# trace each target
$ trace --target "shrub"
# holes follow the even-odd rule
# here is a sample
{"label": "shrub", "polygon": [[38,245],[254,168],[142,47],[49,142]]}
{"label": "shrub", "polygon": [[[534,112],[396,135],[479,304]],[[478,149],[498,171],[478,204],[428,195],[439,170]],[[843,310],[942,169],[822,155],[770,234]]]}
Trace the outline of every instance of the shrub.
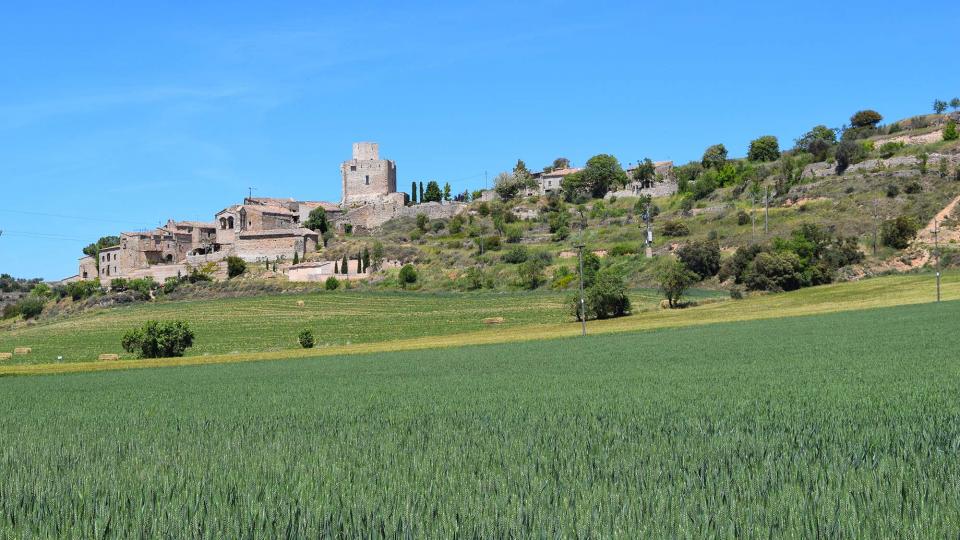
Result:
{"label": "shrub", "polygon": [[228,278],[233,278],[242,275],[246,270],[246,262],[238,256],[228,256],[227,261]]}
{"label": "shrub", "polygon": [[737,214],[737,224],[741,226],[751,223],[751,217],[747,212],[743,210],[739,210]]}
{"label": "shrub", "polygon": [[917,234],[919,226],[914,218],[907,216],[900,216],[894,219],[883,221],[881,228],[881,240],[884,245],[897,249],[905,249]]}
{"label": "shrub", "polygon": [[338,289],[340,283],[338,279],[334,276],[329,276],[325,282],[325,289],[331,291]]}
{"label": "shrub", "polygon": [[879,155],[884,158],[889,158],[893,156],[896,152],[904,148],[904,143],[899,141],[891,141],[885,143],[880,146],[879,151]]}
{"label": "shrub", "polygon": [[923,188],[921,183],[916,180],[912,180],[906,184],[904,188],[904,192],[908,194],[916,194],[922,192]]}
{"label": "shrub", "polygon": [[630,255],[637,253],[637,249],[634,245],[625,243],[621,243],[614,246],[609,250],[609,255],[616,257]]}
{"label": "shrub", "polygon": [[22,299],[16,303],[16,313],[20,315],[25,319],[31,319],[35,318],[41,314],[45,304],[44,297],[31,295]]}
{"label": "shrub", "polygon": [[676,254],[679,260],[690,270],[698,275],[700,279],[705,279],[713,276],[717,274],[720,268],[720,250],[719,243],[715,240],[700,240],[691,242],[684,245],[678,249]]}
{"label": "shrub", "polygon": [[487,236],[479,239],[478,240],[482,251],[496,251],[501,249],[501,240],[499,236]]}
{"label": "shrub", "polygon": [[951,141],[960,139],[960,133],[958,133],[956,121],[950,119],[946,124],[943,130],[943,141]]}
{"label": "shrub", "polygon": [[838,145],[836,156],[836,166],[835,170],[836,174],[841,175],[845,172],[850,165],[857,163],[862,160],[864,153],[864,148],[860,145],[853,141],[845,140]]}
{"label": "shrub", "polygon": [[[604,319],[623,316],[630,314],[631,304],[626,293],[627,289],[621,274],[613,269],[608,268],[598,272],[596,279],[592,285],[584,290],[584,310],[587,319]],[[571,312],[579,321],[581,318],[579,293],[572,296],[571,307]]]}
{"label": "shrub", "polygon": [[122,339],[122,346],[125,351],[137,354],[138,358],[161,358],[182,356],[185,350],[193,345],[195,336],[185,321],[171,321],[165,322],[147,321],[143,327],[134,329],[126,333]]}
{"label": "shrub", "polygon": [[507,263],[516,264],[524,263],[528,258],[528,252],[526,247],[522,246],[513,246],[508,252],[503,255],[502,260]]}
{"label": "shrub", "polygon": [[318,207],[309,212],[308,218],[303,224],[304,227],[318,232],[322,235],[329,230],[329,223],[324,208]]}
{"label": "shrub", "polygon": [[421,212],[416,215],[416,225],[418,229],[422,232],[426,232],[428,226],[429,220],[427,216]]}
{"label": "shrub", "polygon": [[664,236],[673,237],[678,237],[690,235],[689,227],[681,221],[672,220],[664,223],[661,231]]}
{"label": "shrub", "polygon": [[483,278],[484,278],[482,270],[479,267],[473,266],[467,269],[463,277],[463,287],[467,290],[477,290],[483,288]]}
{"label": "shrub", "polygon": [[686,290],[698,280],[698,275],[691,271],[681,262],[675,259],[669,259],[660,264],[656,272],[656,280],[661,291],[671,308],[676,307],[680,299]]}
{"label": "shrub", "polygon": [[508,243],[517,243],[521,241],[523,237],[523,230],[522,226],[518,225],[509,225],[505,227],[505,233],[506,239]]}
{"label": "shrub", "polygon": [[522,286],[532,290],[538,288],[545,280],[544,272],[547,266],[538,258],[531,258],[522,263],[518,268],[518,275]]}
{"label": "shrub", "polygon": [[761,252],[754,259],[747,268],[744,274],[744,282],[749,290],[784,291],[789,291],[798,289],[804,285],[802,262],[797,254],[792,252]]}
{"label": "shrub", "polygon": [[899,187],[895,184],[888,184],[886,191],[886,196],[889,198],[896,198],[899,194]]}
{"label": "shrub", "polygon": [[310,329],[304,329],[299,332],[298,337],[298,342],[302,348],[314,348],[315,342],[314,335]]}
{"label": "shrub", "polygon": [[77,301],[93,296],[100,293],[100,285],[98,281],[94,280],[84,280],[69,283],[65,286],[64,293],[72,298],[72,300]]}
{"label": "shrub", "polygon": [[353,233],[353,224],[349,223],[345,223],[343,226],[344,230],[344,233],[348,235]]}
{"label": "shrub", "polygon": [[450,219],[448,227],[450,234],[458,234],[461,232],[464,222],[464,218],[459,214]]}
{"label": "shrub", "polygon": [[780,157],[780,153],[778,141],[776,137],[771,135],[766,135],[751,141],[748,152],[748,160],[753,161],[774,161]]}
{"label": "shrub", "polygon": [[411,264],[405,264],[401,269],[398,275],[399,281],[402,287],[406,287],[407,285],[416,283],[418,279],[418,274],[415,267]]}

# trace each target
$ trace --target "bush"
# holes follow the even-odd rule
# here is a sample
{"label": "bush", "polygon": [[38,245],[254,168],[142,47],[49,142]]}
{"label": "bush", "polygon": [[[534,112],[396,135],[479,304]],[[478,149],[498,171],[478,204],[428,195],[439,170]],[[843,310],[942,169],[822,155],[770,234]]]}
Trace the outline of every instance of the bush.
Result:
{"label": "bush", "polygon": [[85,280],[68,283],[64,288],[65,295],[70,296],[75,302],[95,295],[100,293],[100,285],[98,281],[94,280]]}
{"label": "bush", "polygon": [[182,356],[185,350],[193,345],[195,336],[185,321],[171,321],[165,322],[147,321],[142,328],[136,328],[126,333],[122,339],[122,346],[125,351],[137,354],[138,358],[161,358]]}
{"label": "bush", "polygon": [[680,299],[686,290],[698,280],[698,275],[691,271],[681,262],[675,259],[670,259],[663,262],[656,271],[656,280],[661,291],[671,308],[676,307]]}
{"label": "bush", "polygon": [[908,194],[916,194],[922,192],[923,188],[921,183],[916,180],[912,180],[906,184],[904,188],[904,192]]}
{"label": "bush", "polygon": [[528,252],[526,247],[522,246],[513,246],[508,252],[503,255],[502,260],[507,263],[516,264],[524,263],[528,258]]}
{"label": "bush", "polygon": [[884,245],[890,247],[897,249],[904,249],[909,246],[919,229],[918,223],[912,218],[908,216],[900,216],[894,219],[883,221],[881,228],[881,240]]}
{"label": "bush", "polygon": [[45,300],[40,296],[27,296],[16,303],[16,314],[20,315],[25,319],[31,319],[35,318],[41,314],[45,304]]}
{"label": "bush", "polygon": [[853,141],[844,140],[838,146],[836,154],[836,166],[835,170],[836,174],[841,175],[852,165],[862,160],[864,155],[864,148],[859,144]]}
{"label": "bush", "polygon": [[467,269],[463,277],[463,288],[467,290],[480,290],[483,286],[483,271],[478,267],[474,266]]}
{"label": "bush", "polygon": [[751,217],[747,212],[743,210],[739,210],[737,214],[737,224],[741,226],[751,223]]}
{"label": "bush", "polygon": [[686,236],[690,234],[688,226],[682,222],[673,220],[665,222],[662,227],[662,235],[670,237],[677,237]]}
{"label": "bush", "polygon": [[896,198],[899,194],[899,187],[895,184],[888,184],[886,191],[886,196],[889,198]]}
{"label": "bush", "polygon": [[749,290],[784,291],[789,291],[798,289],[804,285],[802,262],[795,252],[760,252],[747,268],[744,274],[744,282]]}
{"label": "bush", "polygon": [[751,141],[748,152],[748,160],[753,161],[775,161],[780,157],[780,153],[778,141],[776,137],[771,135],[766,135]]}
{"label": "bush", "polygon": [[411,264],[405,264],[401,269],[398,275],[399,281],[402,287],[406,287],[407,285],[416,283],[418,279],[418,274],[415,267]]}
{"label": "bush", "polygon": [[325,289],[331,291],[338,289],[340,283],[338,279],[334,276],[329,276],[325,282]]}
{"label": "bush", "polygon": [[235,256],[230,256],[226,258],[227,265],[228,277],[233,278],[241,275],[245,272],[247,267],[245,261],[239,257]]}
{"label": "bush", "polygon": [[304,329],[299,332],[298,337],[298,341],[302,348],[313,348],[315,344],[314,335],[310,329]]}
{"label": "bush", "polygon": [[544,283],[545,279],[544,273],[546,266],[543,261],[538,258],[531,258],[522,263],[518,268],[518,275],[520,280],[520,284],[524,287],[532,290],[537,288]]}
{"label": "bush", "polygon": [[[621,274],[613,269],[607,268],[598,272],[594,283],[584,291],[584,310],[587,319],[604,319],[623,316],[630,314],[631,304],[626,293],[627,289]],[[579,292],[571,297],[571,312],[577,320],[581,320]]]}
{"label": "bush", "polygon": [[480,245],[481,251],[485,252],[490,251],[497,251],[501,249],[501,240],[499,236],[487,236],[477,239]]}
{"label": "bush", "polygon": [[459,214],[450,219],[448,227],[450,234],[458,234],[461,232],[464,222],[464,218]]}
{"label": "bush", "polygon": [[879,155],[884,158],[890,158],[897,152],[905,147],[904,143],[899,141],[892,141],[884,143],[880,146],[879,151]]}
{"label": "bush", "polygon": [[418,229],[422,232],[426,232],[428,227],[429,220],[427,216],[421,212],[416,215],[416,225]]}
{"label": "bush", "polygon": [[508,243],[518,243],[522,240],[523,236],[523,230],[522,226],[518,225],[509,225],[505,227],[505,233],[506,239]]}
{"label": "bush", "polygon": [[943,130],[943,141],[951,141],[960,139],[960,133],[958,133],[956,121],[950,120],[946,124]]}
{"label": "bush", "polygon": [[698,275],[700,279],[705,279],[713,276],[717,274],[720,268],[720,250],[719,243],[715,240],[699,240],[685,244],[678,249],[676,254],[679,260],[690,270]]}
{"label": "bush", "polygon": [[628,255],[632,255],[637,253],[637,247],[631,244],[622,243],[614,246],[609,250],[609,255],[615,257],[623,256]]}

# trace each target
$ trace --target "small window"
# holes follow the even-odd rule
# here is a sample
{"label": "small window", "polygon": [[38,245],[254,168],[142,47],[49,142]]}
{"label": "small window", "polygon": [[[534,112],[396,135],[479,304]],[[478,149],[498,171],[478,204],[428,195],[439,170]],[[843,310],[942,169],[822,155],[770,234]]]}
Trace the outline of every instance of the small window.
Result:
{"label": "small window", "polygon": [[369,175],[366,175],[365,178],[365,184],[368,185],[370,184]]}
{"label": "small window", "polygon": [[351,165],[350,168],[351,171],[356,171],[357,169],[356,165]]}

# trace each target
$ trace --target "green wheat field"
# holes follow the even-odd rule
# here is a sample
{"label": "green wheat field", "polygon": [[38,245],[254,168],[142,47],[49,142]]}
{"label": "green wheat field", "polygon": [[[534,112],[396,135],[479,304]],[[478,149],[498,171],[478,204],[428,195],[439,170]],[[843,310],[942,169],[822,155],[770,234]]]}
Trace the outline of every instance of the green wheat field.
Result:
{"label": "green wheat field", "polygon": [[358,537],[754,537],[945,538],[960,535],[960,343],[960,301],[544,341],[351,356],[0,379],[0,537],[195,538]]}

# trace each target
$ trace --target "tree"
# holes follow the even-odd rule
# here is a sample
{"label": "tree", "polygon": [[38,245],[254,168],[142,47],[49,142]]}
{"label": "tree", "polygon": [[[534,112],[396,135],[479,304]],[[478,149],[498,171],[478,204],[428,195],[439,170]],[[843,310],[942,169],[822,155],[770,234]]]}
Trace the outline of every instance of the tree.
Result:
{"label": "tree", "polygon": [[366,246],[364,246],[362,254],[362,258],[364,271],[367,271],[371,266],[371,254],[369,248]]}
{"label": "tree", "polygon": [[407,285],[416,283],[418,279],[418,275],[415,267],[411,264],[406,264],[401,269],[398,276],[401,287],[405,288]]}
{"label": "tree", "polygon": [[373,250],[371,256],[371,260],[374,270],[379,270],[381,267],[385,258],[385,253],[383,244],[379,241],[375,241],[373,246]]}
{"label": "tree", "polygon": [[[336,290],[339,286],[339,280],[334,276],[329,276],[325,282],[325,286],[326,290],[330,290],[331,291]],[[335,273],[338,271],[335,267]]]}
{"label": "tree", "polygon": [[818,159],[822,159],[818,152],[822,150],[825,157],[826,150],[833,146],[837,141],[837,137],[836,130],[829,128],[824,125],[817,125],[799,138],[795,140],[795,149],[798,151],[807,152],[815,155]]}
{"label": "tree", "polygon": [[579,194],[584,195],[589,195],[595,198],[602,198],[611,188],[624,186],[627,182],[627,176],[614,156],[607,154],[600,154],[592,157],[588,160],[585,168],[578,172],[567,176],[563,182],[563,189],[572,191],[571,196]]}
{"label": "tree", "polygon": [[881,240],[884,245],[897,249],[903,249],[907,248],[919,229],[919,226],[914,218],[907,216],[900,216],[893,219],[884,221],[881,226]]}
{"label": "tree", "polygon": [[545,280],[545,276],[544,272],[546,268],[545,263],[540,259],[535,257],[528,259],[518,266],[518,273],[522,286],[531,290],[538,288]]}
{"label": "tree", "polygon": [[633,181],[637,183],[642,187],[650,187],[655,175],[655,168],[654,164],[650,158],[644,158],[643,162],[639,162],[633,173]]}
{"label": "tree", "polygon": [[340,267],[341,274],[349,274],[348,261],[346,254],[345,253],[342,257]]}
{"label": "tree", "polygon": [[956,110],[960,109],[960,97],[955,97],[950,100],[949,105],[952,109]]}
{"label": "tree", "polygon": [[942,114],[946,109],[948,105],[945,101],[939,99],[935,99],[933,103],[933,109],[936,114]]}
{"label": "tree", "polygon": [[233,278],[242,275],[247,269],[246,262],[242,258],[235,256],[229,256],[227,259],[228,278]]}
{"label": "tree", "polygon": [[679,300],[687,289],[698,281],[698,275],[690,270],[681,262],[675,259],[670,259],[661,263],[656,272],[656,279],[660,290],[671,308],[676,307]]}
{"label": "tree", "polygon": [[950,119],[946,124],[943,130],[943,141],[951,141],[956,140],[960,137],[960,133],[958,133],[956,121]]}
{"label": "tree", "polygon": [[122,346],[125,351],[137,354],[138,358],[162,358],[183,356],[185,350],[193,345],[195,336],[187,323],[183,321],[169,321],[165,322],[147,321],[144,326],[127,332],[122,338]]}
{"label": "tree", "polygon": [[744,282],[750,290],[785,291],[795,290],[804,285],[803,264],[799,256],[792,251],[776,252],[760,252],[747,267],[744,273]]}
{"label": "tree", "polygon": [[530,176],[530,172],[527,168],[523,160],[518,159],[517,163],[514,168],[513,171],[514,176],[523,175]]}
{"label": "tree", "polygon": [[310,211],[307,220],[303,222],[303,226],[308,229],[319,232],[322,235],[329,230],[329,223],[327,219],[326,212],[323,207],[318,207]]}
{"label": "tree", "polygon": [[676,253],[679,260],[690,270],[697,274],[700,279],[705,279],[713,276],[717,274],[720,268],[720,262],[721,256],[719,244],[717,240],[704,239],[690,242],[680,247]]}
{"label": "tree", "polygon": [[339,260],[335,261],[334,262],[335,266],[334,267],[334,274],[340,274],[339,265]]}
{"label": "tree", "polygon": [[675,220],[663,222],[661,233],[665,236],[675,237],[686,236],[690,234],[689,228],[685,223]]}
{"label": "tree", "polygon": [[417,195],[417,182],[413,180],[411,187],[411,192],[410,197],[412,205],[413,204],[417,204],[418,200]]}
{"label": "tree", "polygon": [[422,201],[429,202],[440,202],[443,197],[439,184],[435,181],[429,181]]}
{"label": "tree", "polygon": [[295,265],[299,264],[300,261],[299,256],[299,251],[295,251],[294,254],[292,261],[292,264]]}
{"label": "tree", "polygon": [[299,332],[298,337],[298,342],[302,348],[313,348],[315,344],[314,336],[311,330],[307,329],[304,329]]}
{"label": "tree", "polygon": [[520,181],[518,181],[514,174],[506,172],[501,172],[494,178],[494,190],[501,199],[505,201],[508,201],[516,197],[523,185]]}
{"label": "tree", "polygon": [[850,123],[853,128],[875,128],[876,126],[883,118],[881,114],[873,110],[860,110],[850,117]]}
{"label": "tree", "polygon": [[429,221],[428,217],[423,213],[418,213],[416,216],[416,225],[418,229],[422,232],[426,232],[428,227]]}
{"label": "tree", "polygon": [[570,167],[571,163],[569,159],[564,157],[559,157],[552,161],[551,170],[558,170],[565,169]]}
{"label": "tree", "polygon": [[701,164],[704,169],[718,169],[726,163],[728,153],[727,150],[723,144],[716,144],[707,148],[704,153],[701,160]]}
{"label": "tree", "polygon": [[118,236],[105,236],[100,238],[94,243],[92,243],[83,248],[82,251],[84,254],[93,258],[97,269],[99,270],[99,254],[101,249],[114,246],[119,244],[120,240]]}
{"label": "tree", "polygon": [[840,143],[837,149],[836,156],[836,162],[835,173],[842,176],[849,166],[859,161],[863,153],[863,147],[855,141],[845,140]]}
{"label": "tree", "polygon": [[748,152],[748,160],[753,161],[774,161],[780,157],[780,153],[778,141],[777,137],[770,135],[765,135],[751,141]]}
{"label": "tree", "polygon": [[422,181],[420,181],[419,184],[419,199],[418,199],[420,203],[424,202],[424,186]]}
{"label": "tree", "polygon": [[443,200],[446,201],[450,201],[451,199],[451,187],[448,181],[444,184],[443,191]]}

